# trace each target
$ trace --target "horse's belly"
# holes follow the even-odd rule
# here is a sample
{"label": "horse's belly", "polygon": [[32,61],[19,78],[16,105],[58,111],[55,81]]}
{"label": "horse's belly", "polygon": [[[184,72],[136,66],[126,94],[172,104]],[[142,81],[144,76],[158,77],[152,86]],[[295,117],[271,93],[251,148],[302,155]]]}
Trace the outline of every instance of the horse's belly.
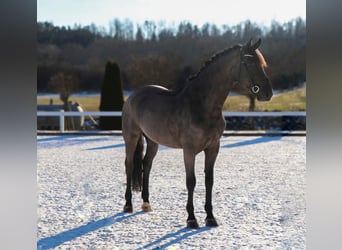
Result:
{"label": "horse's belly", "polygon": [[182,146],[175,135],[172,135],[164,131],[160,131],[160,129],[164,129],[160,127],[158,131],[154,130],[152,131],[148,129],[142,129],[146,137],[159,144],[162,145],[173,148],[182,148]]}

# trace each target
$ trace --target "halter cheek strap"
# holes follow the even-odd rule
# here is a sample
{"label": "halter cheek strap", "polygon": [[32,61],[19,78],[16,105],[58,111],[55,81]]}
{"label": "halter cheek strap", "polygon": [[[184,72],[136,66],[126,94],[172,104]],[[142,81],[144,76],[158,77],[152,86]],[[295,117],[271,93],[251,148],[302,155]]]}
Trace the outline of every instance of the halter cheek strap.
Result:
{"label": "halter cheek strap", "polygon": [[239,69],[238,82],[240,82],[241,75],[241,71],[242,65],[244,65],[248,75],[251,81],[251,85],[250,88],[252,92],[252,93],[256,94],[259,93],[260,89],[259,85],[255,84],[252,77],[251,76],[246,63],[243,58],[246,56],[248,56],[253,57],[250,55],[244,55],[241,47],[240,52],[240,62]]}

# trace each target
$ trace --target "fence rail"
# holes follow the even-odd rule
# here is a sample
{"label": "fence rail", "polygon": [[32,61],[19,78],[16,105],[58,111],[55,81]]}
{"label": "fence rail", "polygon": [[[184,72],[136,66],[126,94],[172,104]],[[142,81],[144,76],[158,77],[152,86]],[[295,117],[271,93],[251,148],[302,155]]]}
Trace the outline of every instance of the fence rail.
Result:
{"label": "fence rail", "polygon": [[[119,111],[99,111],[87,112],[69,111],[65,112],[62,110],[60,111],[37,111],[37,117],[42,116],[52,116],[59,117],[59,124],[60,132],[63,133],[65,128],[64,123],[64,117],[69,116],[79,116],[83,117],[90,116],[88,117],[97,116],[95,117],[102,116],[121,116],[123,112]],[[225,118],[230,117],[276,117],[291,116],[295,116],[306,117],[306,112],[304,111],[290,111],[288,112],[223,112],[223,115]]]}

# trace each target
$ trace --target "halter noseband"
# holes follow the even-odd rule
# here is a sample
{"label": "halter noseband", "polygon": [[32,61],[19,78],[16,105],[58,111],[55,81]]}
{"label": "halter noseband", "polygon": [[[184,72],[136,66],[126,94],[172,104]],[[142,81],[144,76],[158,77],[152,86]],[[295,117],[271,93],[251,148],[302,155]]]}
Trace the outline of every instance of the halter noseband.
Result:
{"label": "halter noseband", "polygon": [[254,83],[253,78],[252,78],[247,66],[246,62],[243,59],[244,56],[250,56],[251,58],[251,55],[244,55],[241,47],[240,49],[240,60],[239,69],[238,82],[240,82],[241,75],[241,71],[242,65],[244,65],[247,72],[249,79],[250,77],[251,84],[250,88],[252,92],[252,93],[256,94],[259,93],[260,89],[259,85],[255,84]]}

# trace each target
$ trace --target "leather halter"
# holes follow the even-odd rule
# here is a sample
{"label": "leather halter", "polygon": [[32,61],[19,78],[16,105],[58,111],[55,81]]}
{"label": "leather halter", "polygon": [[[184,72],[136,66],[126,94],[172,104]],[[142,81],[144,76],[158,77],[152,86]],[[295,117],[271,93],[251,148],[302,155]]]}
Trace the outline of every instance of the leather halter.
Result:
{"label": "leather halter", "polygon": [[247,63],[245,62],[243,58],[246,57],[252,57],[254,56],[250,55],[243,54],[243,51],[241,47],[240,50],[240,61],[239,68],[238,81],[240,84],[241,80],[240,82],[241,75],[241,71],[242,65],[244,65],[251,83],[250,88],[252,92],[252,93],[256,94],[259,93],[260,89],[260,87],[259,85],[254,83],[253,79],[248,69]]}

